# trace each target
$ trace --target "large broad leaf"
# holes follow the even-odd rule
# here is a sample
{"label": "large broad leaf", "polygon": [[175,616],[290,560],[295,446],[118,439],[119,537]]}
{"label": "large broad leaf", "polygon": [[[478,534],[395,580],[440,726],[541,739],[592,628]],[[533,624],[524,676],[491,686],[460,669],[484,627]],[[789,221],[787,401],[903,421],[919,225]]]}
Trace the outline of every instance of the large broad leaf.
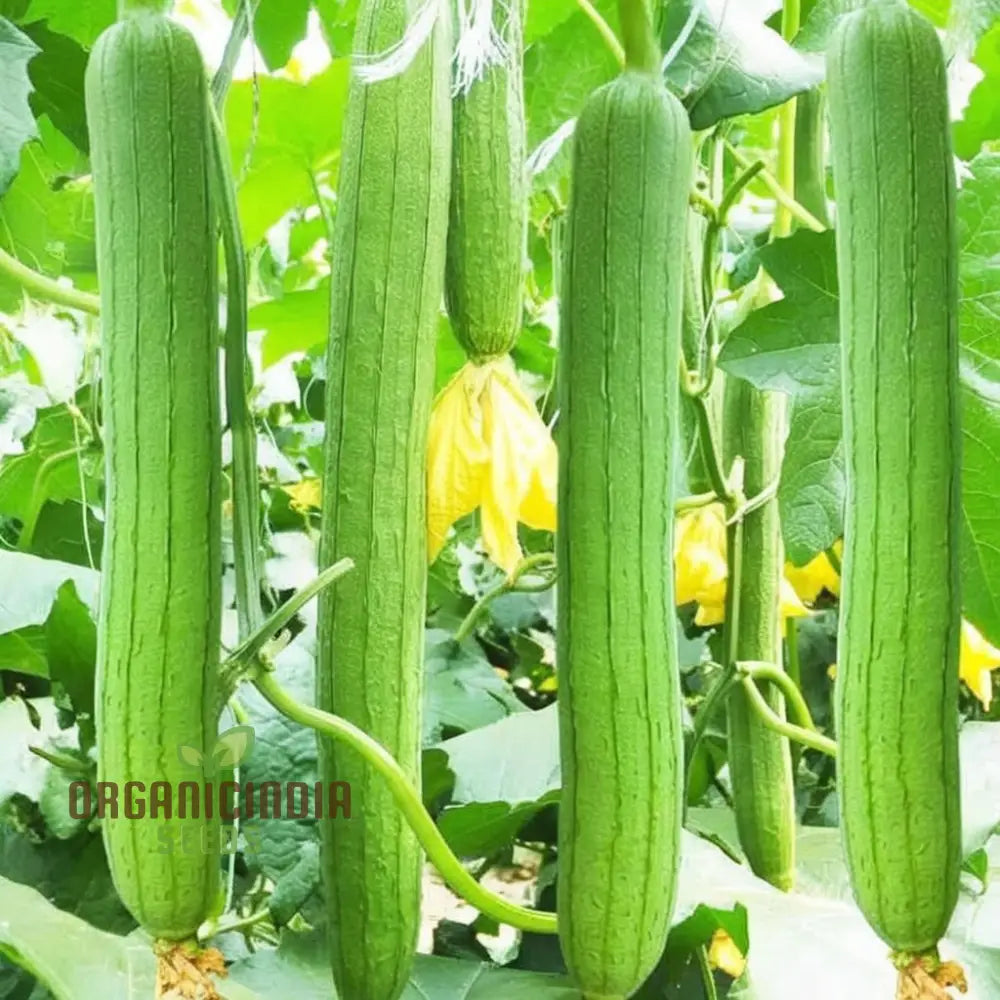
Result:
{"label": "large broad leaf", "polygon": [[685,100],[694,129],[709,128],[721,119],[758,112],[782,103],[819,82],[823,75],[820,61],[810,58],[795,50],[764,22],[767,11],[745,2],[735,3],[730,0],[683,0],[668,4],[662,35],[663,49],[668,55],[675,49],[676,53],[666,70],[667,83]]}
{"label": "large broad leaf", "polygon": [[34,42],[4,18],[0,16],[0,93],[4,94],[0,108],[0,198],[8,190],[18,170],[22,145],[37,135],[35,123],[29,103],[29,95],[32,89],[27,70],[28,63],[39,50]]}
{"label": "large broad leaf", "polygon": [[254,40],[269,69],[276,70],[287,63],[296,44],[305,37],[309,12],[311,4],[310,0],[262,0],[257,7],[254,18]]}
{"label": "large broad leaf", "polygon": [[7,586],[0,607],[0,670],[12,670],[46,676],[48,669],[46,646],[46,624],[61,587],[68,580],[72,580],[79,596],[89,608],[96,607],[98,574],[92,570],[22,553],[0,551],[0,579],[17,582],[16,586]]}
{"label": "large broad leaf", "polygon": [[[751,314],[729,337],[719,362],[723,369],[761,388],[786,392],[791,398],[791,427],[779,496],[788,556],[799,565],[829,546],[842,532],[843,490],[836,266],[833,233],[800,232],[762,248],[759,261],[784,290],[785,298]],[[963,185],[958,201],[961,296],[960,311],[963,420],[963,597],[966,616],[995,641],[1000,639],[1000,519],[994,499],[996,471],[1000,457],[1000,361],[1000,332],[1000,154],[982,154],[971,163],[972,176]]]}
{"label": "large broad leaf", "polygon": [[554,705],[539,711],[519,713],[493,724],[442,742],[424,753],[425,796],[435,797],[445,785],[452,784],[451,803],[438,817],[438,825],[455,852],[465,857],[485,857],[509,844],[528,820],[545,806],[558,800],[560,781],[557,713]]}
{"label": "large broad leaf", "polygon": [[961,120],[954,127],[955,152],[966,160],[976,155],[985,142],[1000,138],[1000,23],[996,23],[980,40],[974,56],[974,61],[982,71],[983,77],[972,90]]}
{"label": "large broad leaf", "polygon": [[32,0],[26,14],[22,18],[23,22],[34,21],[46,21],[50,30],[73,38],[86,48],[90,48],[101,32],[115,20],[117,8],[116,0],[87,0],[81,3],[72,2],[72,0]]}
{"label": "large broad leaf", "polygon": [[790,396],[791,420],[779,496],[787,555],[797,565],[828,548],[842,533],[844,483],[840,418],[838,302],[834,233],[816,234],[804,231],[761,248],[758,260],[782,289],[785,298],[751,314],[728,338],[719,361],[723,369],[761,388],[785,392]]}
{"label": "large broad leaf", "polygon": [[[617,64],[598,31],[584,13],[577,9],[564,18],[553,17],[546,32],[529,46],[525,55],[524,72],[529,148],[533,148],[566,122],[577,115],[591,92],[617,74]],[[594,5],[613,29],[617,30],[617,4],[611,0],[598,0]],[[547,7],[548,3],[536,3],[528,7]],[[556,4],[552,13],[566,10]]]}
{"label": "large broad leaf", "polygon": [[41,50],[29,65],[30,79],[35,88],[30,102],[36,116],[47,115],[55,126],[81,150],[85,152],[89,149],[84,96],[84,76],[88,55],[79,42],[68,36],[52,31],[46,22],[27,25],[24,31]]}
{"label": "large broad leaf", "polygon": [[247,244],[253,247],[262,240],[267,230],[292,209],[316,203],[315,180],[334,166],[339,149],[349,72],[348,59],[340,59],[304,84],[277,77],[262,76],[255,81],[234,82],[226,106],[226,126],[238,188],[238,206]]}
{"label": "large broad leaf", "polygon": [[[20,171],[7,192],[0,201],[0,245],[29,266],[49,274],[72,274],[77,284],[92,287],[96,284],[92,185],[86,175],[86,162],[74,145],[45,117],[38,120],[39,142],[30,142],[21,150]],[[8,279],[0,279],[0,291],[11,287]]]}

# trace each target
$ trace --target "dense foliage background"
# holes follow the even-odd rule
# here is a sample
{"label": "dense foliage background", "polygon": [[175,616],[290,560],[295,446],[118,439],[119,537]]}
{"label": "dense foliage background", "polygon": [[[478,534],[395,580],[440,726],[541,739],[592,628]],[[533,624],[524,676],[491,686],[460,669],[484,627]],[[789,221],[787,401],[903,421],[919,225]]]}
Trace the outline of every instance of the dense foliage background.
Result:
{"label": "dense foliage background", "polygon": [[[134,929],[110,882],[98,830],[66,813],[66,785],[93,770],[95,610],[104,516],[97,319],[27,295],[9,260],[88,292],[96,289],[92,198],[82,80],[89,48],[114,15],[115,0],[0,0],[0,493],[0,954],[0,1000],[120,996]],[[261,492],[267,513],[266,598],[272,607],[315,576],[329,283],[328,251],[356,0],[261,0],[224,112],[245,241],[251,252],[251,347]],[[429,574],[424,717],[424,798],[453,849],[504,890],[550,909],[559,778],[552,589],[503,592],[467,620],[474,605],[503,579],[481,547],[476,514],[461,520]],[[1000,7],[995,0],[915,1],[944,32],[954,92],[955,149],[961,159],[959,199],[964,456],[963,612],[971,627],[963,662],[963,806],[968,878],[945,949],[965,963],[976,997],[1000,996],[1000,894],[989,878],[1000,862],[1000,727],[989,672],[1000,660],[1000,519],[996,471],[1000,466],[1000,150]],[[721,997],[887,996],[884,950],[851,906],[840,854],[832,761],[811,750],[798,756],[799,892],[785,897],[741,868],[727,790],[725,724],[719,719],[691,761],[681,901],[665,960],[642,997],[702,996],[709,966]],[[762,175],[749,185],[729,219],[720,250],[732,292],[721,313],[728,338],[719,364],[729,374],[790,395],[791,427],[779,493],[791,584],[803,611],[792,626],[806,696],[817,724],[832,732],[830,693],[835,682],[836,574],[829,557],[842,533],[843,479],[838,371],[837,284],[833,234],[806,229],[766,246],[775,197]],[[530,0],[526,25],[525,80],[533,188],[523,331],[512,354],[524,388],[549,424],[557,417],[552,389],[558,352],[558,265],[573,118],[592,89],[615,75],[618,66],[592,19],[577,0]],[[773,170],[776,107],[822,80],[822,49],[840,5],[834,0],[805,3],[803,28],[793,46],[781,41],[772,0],[708,0],[666,74],[695,125]],[[331,988],[322,938],[317,838],[312,821],[256,821],[259,850],[242,850],[234,861],[232,905],[214,942],[232,964],[222,995],[327,997]],[[502,933],[440,892],[429,905],[423,950],[466,962],[420,959],[407,998],[570,997],[555,940]],[[684,690],[693,712],[704,700],[717,628],[696,578],[720,556],[717,534],[689,523],[679,535],[678,578],[691,596],[678,611]],[[238,695],[257,736],[243,779],[313,781],[316,741],[247,690]],[[221,61],[236,0],[178,0],[173,13],[196,32],[212,69]],[[307,607],[277,660],[279,677],[299,697],[311,699],[315,611]],[[437,355],[437,386],[443,389],[465,359],[442,314]],[[673,0],[663,23],[665,50],[688,26],[694,0]],[[764,266],[784,296],[763,306],[741,293]],[[551,534],[521,529],[527,554],[551,551]],[[232,567],[227,573],[227,644],[235,643]],[[614,0],[595,0],[596,11],[617,30]],[[722,186],[736,168],[726,159]]]}

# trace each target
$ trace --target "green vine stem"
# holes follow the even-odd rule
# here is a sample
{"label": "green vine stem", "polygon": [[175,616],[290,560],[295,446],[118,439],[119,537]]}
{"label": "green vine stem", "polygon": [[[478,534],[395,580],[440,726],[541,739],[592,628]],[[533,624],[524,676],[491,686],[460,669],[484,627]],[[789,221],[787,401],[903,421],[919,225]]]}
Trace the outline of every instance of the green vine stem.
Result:
{"label": "green vine stem", "polygon": [[465,641],[473,632],[481,615],[494,600],[505,594],[518,591],[530,591],[539,592],[550,588],[555,581],[553,574],[538,584],[524,584],[520,582],[523,577],[533,570],[541,568],[555,568],[555,556],[550,553],[539,553],[524,558],[519,562],[510,575],[485,592],[474,605],[459,626],[454,635],[454,640],[459,643]]}
{"label": "green vine stem", "polygon": [[[785,208],[795,219],[808,228],[815,232],[824,232],[828,228],[793,197],[767,169],[761,169],[758,174],[762,182],[766,185],[778,204]],[[726,150],[737,165],[744,169],[750,166],[751,161],[746,157],[731,143],[726,142]]]}
{"label": "green vine stem", "polygon": [[217,918],[202,925],[198,932],[199,940],[204,941],[223,934],[233,932],[241,932],[245,933],[256,926],[266,922],[272,917],[268,906],[244,916],[231,915],[227,918]]}
{"label": "green vine stem", "polygon": [[[782,105],[779,111],[777,170],[778,184],[784,192],[795,192],[795,164],[796,98],[792,97]],[[800,0],[784,0],[782,8],[782,37],[790,43],[799,31],[800,19]],[[793,226],[793,217],[790,205],[787,201],[778,200],[772,230],[772,238],[781,238],[791,234]]]}
{"label": "green vine stem", "polygon": [[463,899],[494,920],[524,931],[545,934],[557,934],[556,914],[529,909],[510,902],[484,888],[464,867],[452,851],[400,766],[384,748],[362,730],[344,719],[298,701],[285,691],[266,667],[258,666],[251,676],[253,683],[272,706],[289,719],[314,730],[328,738],[340,741],[352,747],[386,782],[395,801],[429,858],[450,888]]}
{"label": "green vine stem", "polygon": [[799,688],[794,681],[785,671],[770,662],[738,662],[737,669],[742,677],[750,677],[756,682],[771,682],[780,689],[785,701],[794,713],[800,726],[814,732],[818,732],[806,702]]}
{"label": "green vine stem", "polygon": [[708,951],[705,945],[700,945],[697,950],[697,956],[699,967],[701,974],[702,984],[705,1000],[718,1000],[718,995],[712,969],[709,960]]}
{"label": "green vine stem", "polygon": [[708,693],[703,704],[694,717],[691,742],[688,754],[684,801],[686,810],[694,762],[708,726],[728,697],[734,685],[740,680],[735,667],[723,668],[722,675]]}
{"label": "green vine stem", "polygon": [[[797,691],[801,692],[801,666],[798,642],[798,630],[797,621],[794,617],[790,617],[785,620],[785,673]],[[793,769],[793,774],[797,774],[799,762],[801,755],[801,747],[796,743],[791,746]]]}
{"label": "green vine stem", "polygon": [[100,304],[99,297],[81,290],[64,285],[30,268],[2,249],[0,249],[0,273],[21,287],[26,293],[39,299],[94,315],[98,315]]}
{"label": "green vine stem", "polygon": [[625,67],[660,77],[661,52],[654,28],[648,0],[619,0],[619,14],[624,42]]}
{"label": "green vine stem", "polygon": [[229,162],[228,147],[219,117],[213,106],[211,151],[226,268],[225,385],[226,413],[232,442],[234,547],[241,555],[235,561],[238,631],[240,638],[244,639],[260,626],[263,616],[260,599],[259,543],[259,498],[255,430],[248,400],[249,367],[246,349],[248,326],[247,271],[235,190]]}
{"label": "green vine stem", "polygon": [[211,81],[211,93],[214,106],[221,112],[231,84],[233,72],[243,44],[249,36],[251,23],[260,0],[239,0],[233,21],[220,64]]}
{"label": "green vine stem", "polygon": [[326,588],[332,585],[354,568],[354,562],[349,558],[343,558],[326,569],[308,584],[298,591],[278,608],[234,650],[229,655],[220,666],[221,685],[226,701],[241,679],[256,668],[264,656],[265,649],[304,605]]}
{"label": "green vine stem", "polygon": [[626,61],[625,51],[611,27],[590,0],[576,0],[578,6],[584,14],[594,25],[600,34],[607,47],[616,60],[620,67],[624,68]]}
{"label": "green vine stem", "polygon": [[816,732],[788,722],[776,714],[767,702],[751,676],[743,676],[741,682],[749,701],[765,725],[789,739],[797,742],[832,757],[836,757],[837,749],[836,742]]}

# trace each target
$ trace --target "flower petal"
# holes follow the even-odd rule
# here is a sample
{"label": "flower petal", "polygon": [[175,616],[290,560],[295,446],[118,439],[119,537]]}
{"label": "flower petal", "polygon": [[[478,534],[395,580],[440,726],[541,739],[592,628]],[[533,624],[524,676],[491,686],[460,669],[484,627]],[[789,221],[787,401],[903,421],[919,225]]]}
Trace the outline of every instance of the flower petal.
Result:
{"label": "flower petal", "polygon": [[484,438],[480,398],[483,390],[483,376],[476,366],[469,363],[464,366],[441,392],[435,401],[430,419],[427,456],[428,558],[432,563],[443,546],[450,528],[457,520],[476,509],[480,503],[488,470],[489,452]]}

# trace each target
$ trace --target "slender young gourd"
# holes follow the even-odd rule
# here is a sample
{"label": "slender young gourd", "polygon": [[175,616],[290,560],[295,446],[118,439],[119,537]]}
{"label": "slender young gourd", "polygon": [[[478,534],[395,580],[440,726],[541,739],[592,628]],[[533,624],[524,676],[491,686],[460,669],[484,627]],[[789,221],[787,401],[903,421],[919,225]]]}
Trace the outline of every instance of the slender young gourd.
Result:
{"label": "slender young gourd", "polygon": [[[200,775],[179,761],[178,746],[185,743],[208,752],[216,736],[220,706],[216,680],[220,654],[221,580],[221,448],[217,328],[216,229],[210,190],[210,123],[206,74],[196,43],[186,29],[154,12],[142,10],[127,14],[97,40],[86,74],[86,96],[96,206],[97,260],[101,294],[103,401],[107,489],[97,667],[98,776],[121,789],[118,817],[103,820],[103,835],[115,885],[126,906],[146,931],[158,938],[179,939],[192,935],[216,903],[219,863],[218,818],[135,819],[124,815],[128,782],[143,782],[147,794],[154,782],[199,782]],[[164,854],[160,830],[170,826],[174,850]]]}
{"label": "slender young gourd", "polygon": [[825,117],[825,98],[822,90],[817,87],[796,96],[794,167],[794,198],[817,219],[825,225],[829,225],[829,212],[826,190]]}
{"label": "slender young gourd", "polygon": [[[794,788],[789,741],[764,724],[741,685],[736,685],[727,702],[728,756],[733,802],[740,844],[754,873],[782,890],[791,889],[794,877],[795,813]],[[783,660],[779,613],[783,560],[783,549],[777,499],[773,498],[744,516],[742,532],[729,534],[739,539],[740,587],[727,589],[725,647],[733,660],[768,662],[780,666]],[[785,406],[782,394],[759,391],[741,379],[729,378],[726,383],[725,414],[727,468],[738,455],[744,459],[744,494],[755,497],[776,481],[781,469],[785,436]],[[784,718],[784,703],[779,691],[772,684],[759,685],[771,708]]]}
{"label": "slender young gourd", "polygon": [[686,112],[655,75],[628,69],[619,78],[592,94],[581,111],[575,135],[561,327],[558,564],[558,646],[562,789],[559,826],[558,920],[561,945],[567,965],[587,999],[630,997],[655,966],[665,942],[675,894],[682,806],[681,726],[673,592],[673,484],[678,434],[678,389],[686,216],[693,150]]}
{"label": "slender young gourd", "polygon": [[482,77],[470,83],[467,91],[456,95],[453,105],[454,114],[450,216],[447,248],[446,299],[454,333],[471,359],[479,361],[508,353],[520,333],[529,185],[525,165],[525,120],[522,73],[522,0],[493,3],[495,28],[503,46],[500,60],[486,68]]}
{"label": "slender young gourd", "polygon": [[[425,452],[433,382],[436,329],[443,290],[447,229],[451,134],[449,19],[441,16],[426,44],[403,73],[375,83],[353,78],[348,97],[333,244],[333,276],[326,407],[324,506],[320,556],[323,567],[348,556],[357,567],[340,586],[323,594],[319,604],[317,689],[318,705],[355,723],[389,750],[419,788],[420,716],[426,581]],[[323,865],[332,934],[332,962],[338,995],[353,1000],[394,1000],[403,991],[412,962],[419,927],[422,856],[417,841],[380,776],[350,749],[319,742],[322,779],[350,781],[356,807],[350,822],[323,823]],[[420,4],[415,0],[362,0],[354,45],[360,53],[383,53],[401,37]]]}
{"label": "slender young gourd", "polygon": [[958,708],[960,480],[955,192],[944,58],[935,28],[903,3],[878,1],[844,18],[835,31],[828,54],[828,91],[833,171],[836,195],[847,495],[837,676],[838,786],[846,854],[854,896],[872,928],[897,951],[918,952],[933,947],[945,931],[956,903],[960,863]]}

